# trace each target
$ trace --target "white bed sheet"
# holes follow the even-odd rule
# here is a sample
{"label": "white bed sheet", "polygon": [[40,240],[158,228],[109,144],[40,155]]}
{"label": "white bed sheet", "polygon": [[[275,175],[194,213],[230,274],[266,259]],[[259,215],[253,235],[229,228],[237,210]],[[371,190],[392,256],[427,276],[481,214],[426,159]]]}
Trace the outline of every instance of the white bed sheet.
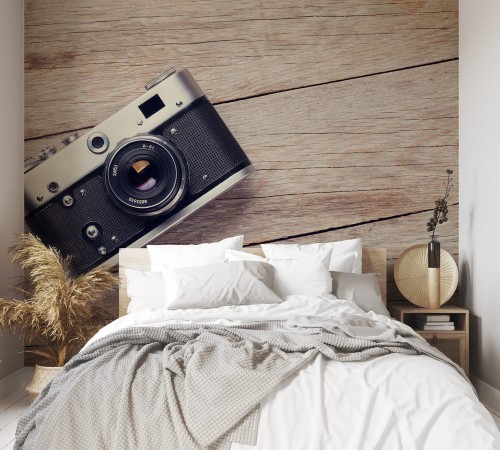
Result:
{"label": "white bed sheet", "polygon": [[[361,362],[336,362],[319,355],[310,365],[282,384],[262,403],[257,446],[232,445],[231,450],[335,450],[500,450],[500,434],[492,418],[477,398],[470,384],[452,367],[426,356],[413,356],[393,354]],[[347,313],[375,319],[382,325],[408,330],[407,326],[386,317],[364,312],[352,302],[331,297],[290,296],[282,304],[233,306],[214,309],[170,310],[163,309],[147,310],[125,316],[104,327],[90,342],[118,330],[131,326],[161,326],[165,324],[198,322],[234,325],[249,321],[284,320],[303,315],[311,315],[339,320]]]}

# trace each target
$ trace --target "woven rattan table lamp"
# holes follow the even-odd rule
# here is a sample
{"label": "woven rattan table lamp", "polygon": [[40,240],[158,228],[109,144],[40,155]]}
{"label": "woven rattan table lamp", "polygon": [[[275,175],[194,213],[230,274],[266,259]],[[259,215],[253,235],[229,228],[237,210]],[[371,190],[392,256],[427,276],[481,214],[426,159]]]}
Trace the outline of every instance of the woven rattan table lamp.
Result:
{"label": "woven rattan table lamp", "polygon": [[[426,244],[421,244],[410,247],[402,252],[398,258],[394,268],[394,276],[397,286],[401,293],[407,300],[416,305],[422,307],[429,307],[429,279],[427,255],[428,250]],[[440,305],[442,305],[450,299],[456,290],[458,283],[458,268],[452,256],[446,251],[441,248],[440,255],[441,260],[440,273]]]}

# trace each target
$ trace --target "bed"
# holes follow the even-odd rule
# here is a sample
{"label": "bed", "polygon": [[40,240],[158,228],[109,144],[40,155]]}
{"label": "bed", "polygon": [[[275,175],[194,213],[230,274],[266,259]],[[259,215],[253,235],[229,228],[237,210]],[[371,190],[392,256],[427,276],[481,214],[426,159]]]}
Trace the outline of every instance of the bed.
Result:
{"label": "bed", "polygon": [[[149,270],[150,262],[147,249],[121,249],[120,256],[120,318],[101,330],[42,393],[41,397],[23,417],[18,428],[16,448],[135,448],[263,450],[326,449],[358,450],[415,449],[500,449],[500,436],[493,419],[479,401],[463,371],[431,348],[408,327],[382,314],[363,310],[352,301],[327,295],[288,295],[281,303],[232,305],[215,308],[147,309],[127,314],[130,300],[123,268]],[[364,247],[362,256],[363,273],[376,273],[382,301],[386,303],[386,254],[384,249]],[[164,379],[144,372],[147,364],[154,366]],[[263,255],[260,248],[244,248],[244,252],[258,257]],[[187,344],[202,340],[202,350]],[[189,377],[189,368],[197,367],[197,376]],[[112,352],[122,358],[119,364],[109,356]],[[275,327],[285,323],[286,333]],[[228,338],[232,344],[224,347]]]}

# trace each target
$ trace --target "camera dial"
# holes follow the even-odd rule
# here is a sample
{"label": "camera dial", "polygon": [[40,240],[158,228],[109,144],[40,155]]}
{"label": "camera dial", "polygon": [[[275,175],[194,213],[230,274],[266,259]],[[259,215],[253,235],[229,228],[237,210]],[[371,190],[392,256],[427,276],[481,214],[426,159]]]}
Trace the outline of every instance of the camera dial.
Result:
{"label": "camera dial", "polygon": [[167,70],[161,73],[153,78],[147,83],[146,84],[144,89],[149,90],[158,84],[172,75],[176,73],[176,72],[175,68],[171,67],[170,66]]}
{"label": "camera dial", "polygon": [[187,179],[187,165],[181,152],[170,142],[160,136],[143,134],[120,141],[115,149],[106,160],[104,171],[104,182],[107,193],[115,204],[121,209],[135,216],[154,217],[171,209],[184,197]]}

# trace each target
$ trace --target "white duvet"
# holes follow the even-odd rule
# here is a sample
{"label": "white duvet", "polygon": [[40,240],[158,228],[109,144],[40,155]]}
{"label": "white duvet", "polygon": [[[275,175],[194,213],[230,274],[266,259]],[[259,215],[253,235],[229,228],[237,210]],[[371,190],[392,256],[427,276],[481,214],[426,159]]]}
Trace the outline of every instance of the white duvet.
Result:
{"label": "white duvet", "polygon": [[[257,446],[233,444],[231,450],[320,450],[324,449],[341,450],[479,450],[500,449],[500,433],[488,412],[478,400],[470,384],[452,367],[427,356],[414,356],[391,354],[363,362],[336,362],[319,355],[310,365],[285,382],[262,403]],[[132,326],[160,326],[170,323],[208,322],[230,325],[253,321],[285,320],[305,315],[343,321],[344,314],[355,314],[373,319],[392,328],[408,330],[403,324],[372,312],[366,314],[350,301],[338,300],[331,297],[289,296],[282,304],[234,306],[210,309],[173,310],[151,309],[125,316],[104,327],[90,342],[118,330]]]}

